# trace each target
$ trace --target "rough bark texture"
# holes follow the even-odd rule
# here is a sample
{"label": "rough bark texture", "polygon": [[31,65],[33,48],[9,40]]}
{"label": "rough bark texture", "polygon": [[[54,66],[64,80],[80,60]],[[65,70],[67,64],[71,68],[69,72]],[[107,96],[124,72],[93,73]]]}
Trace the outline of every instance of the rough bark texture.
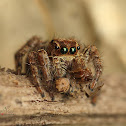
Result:
{"label": "rough bark texture", "polygon": [[125,93],[126,85],[126,75],[122,74],[110,75],[105,76],[104,78],[104,82],[105,84],[102,89],[101,93],[98,98],[97,103],[94,107],[90,102],[90,99],[85,96],[82,99],[81,97],[76,99],[72,98],[66,99],[68,98],[62,98],[62,96],[60,95],[56,95],[56,98],[54,102],[50,101],[50,99],[47,93],[46,92],[46,96],[43,100],[41,97],[38,93],[35,87],[30,83],[29,78],[23,75],[16,75],[10,72],[6,72],[1,70],[0,73],[0,125],[16,125],[23,124],[21,125],[32,124],[38,125],[53,124],[90,124],[88,125],[95,124],[101,124],[99,125],[106,123],[106,124],[113,123],[117,125],[121,123],[126,124],[125,117],[126,119],[126,97]]}

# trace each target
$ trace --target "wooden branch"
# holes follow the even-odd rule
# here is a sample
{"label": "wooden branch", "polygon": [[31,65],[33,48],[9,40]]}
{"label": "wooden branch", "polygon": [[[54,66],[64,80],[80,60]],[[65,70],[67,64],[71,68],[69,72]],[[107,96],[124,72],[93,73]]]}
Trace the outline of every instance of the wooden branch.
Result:
{"label": "wooden branch", "polygon": [[23,75],[16,75],[10,72],[6,72],[2,70],[0,72],[0,125],[5,125],[32,124],[37,124],[35,125],[42,124],[40,125],[49,124],[74,124],[78,123],[91,124],[104,122],[109,123],[113,123],[118,120],[119,123],[126,122],[125,120],[126,116],[126,97],[125,93],[126,85],[126,75],[122,74],[123,75],[109,75],[104,77],[105,83],[104,81],[105,84],[102,89],[102,91],[99,97],[98,98],[97,104],[94,106],[90,103],[90,99],[85,96],[83,98],[73,99],[75,98],[64,99],[60,96],[62,95],[56,95],[56,98],[54,102],[51,102],[47,92],[45,99],[42,99],[33,85],[32,85],[27,77]]}

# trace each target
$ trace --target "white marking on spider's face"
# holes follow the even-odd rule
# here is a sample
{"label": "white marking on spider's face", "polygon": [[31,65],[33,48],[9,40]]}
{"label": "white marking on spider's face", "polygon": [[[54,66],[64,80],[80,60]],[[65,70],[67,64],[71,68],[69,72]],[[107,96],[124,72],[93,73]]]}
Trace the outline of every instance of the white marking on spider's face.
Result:
{"label": "white marking on spider's face", "polygon": [[69,56],[65,55],[67,56],[57,56],[59,59],[63,59],[65,61],[72,61],[75,57],[76,56],[67,55]]}

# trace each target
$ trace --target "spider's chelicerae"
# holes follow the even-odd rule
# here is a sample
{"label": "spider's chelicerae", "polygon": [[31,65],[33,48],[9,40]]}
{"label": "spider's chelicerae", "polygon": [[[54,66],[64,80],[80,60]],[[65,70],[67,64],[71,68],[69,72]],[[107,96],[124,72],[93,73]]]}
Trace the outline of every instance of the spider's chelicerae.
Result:
{"label": "spider's chelicerae", "polygon": [[[59,92],[72,96],[74,96],[80,93],[80,92],[84,92],[86,95],[91,96],[95,95],[102,86],[103,84],[98,82],[102,73],[102,66],[101,59],[99,53],[97,49],[94,45],[88,46],[83,49],[83,51],[80,51],[80,47],[77,41],[73,39],[54,39],[50,42],[49,42],[47,46],[47,42],[44,42],[34,35],[16,54],[15,57],[17,74],[21,74],[23,61],[23,57],[27,54],[26,66],[26,70],[30,71],[30,75],[31,75],[33,80],[33,84],[37,87],[37,90],[41,93],[42,97],[44,97],[44,93],[42,89],[42,86],[48,92],[52,100],[54,99],[54,92]],[[92,63],[94,68],[94,72],[93,74],[92,70],[88,65],[91,61]]]}

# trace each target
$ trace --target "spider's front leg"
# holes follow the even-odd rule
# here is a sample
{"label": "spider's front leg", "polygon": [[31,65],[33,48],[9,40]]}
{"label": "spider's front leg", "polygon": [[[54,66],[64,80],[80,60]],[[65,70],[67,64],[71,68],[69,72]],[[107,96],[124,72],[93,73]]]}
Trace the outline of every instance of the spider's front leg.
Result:
{"label": "spider's front leg", "polygon": [[102,65],[102,61],[101,60],[100,55],[96,47],[97,46],[89,46],[86,48],[85,49],[83,53],[87,63],[91,60],[92,60],[95,70],[95,74],[93,78],[92,82],[89,86],[89,89],[92,91],[94,91],[94,89],[98,90],[99,89],[103,86],[103,83],[99,84],[98,85],[98,81],[102,73],[102,69],[103,69]]}
{"label": "spider's front leg", "polygon": [[53,85],[54,87],[53,82],[53,78],[51,69],[52,67],[51,68],[51,63],[48,56],[47,52],[43,49],[42,49],[37,52],[38,58],[39,69],[42,71],[42,75],[43,77],[42,78],[45,84],[46,85],[44,85],[50,96],[52,100],[54,100],[53,89],[54,89]]}
{"label": "spider's front leg", "polygon": [[31,76],[33,81],[33,85],[34,84],[41,95],[43,97],[44,97],[44,93],[41,88],[42,86],[41,81],[41,77],[40,79],[39,73],[38,66],[36,58],[37,58],[37,53],[33,51],[29,53],[28,56],[29,70],[30,68]]}

